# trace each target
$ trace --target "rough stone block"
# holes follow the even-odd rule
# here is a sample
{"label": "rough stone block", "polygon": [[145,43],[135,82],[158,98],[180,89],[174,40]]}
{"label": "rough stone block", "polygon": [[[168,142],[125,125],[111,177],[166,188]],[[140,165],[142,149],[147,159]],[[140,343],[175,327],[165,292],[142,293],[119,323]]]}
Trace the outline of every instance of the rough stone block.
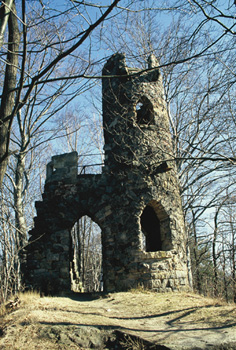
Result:
{"label": "rough stone block", "polygon": [[55,244],[53,245],[52,246],[52,250],[51,248],[52,253],[60,253],[64,251],[64,246],[61,244]]}
{"label": "rough stone block", "polygon": [[69,273],[69,271],[70,273],[69,268],[63,267],[64,268],[60,268],[60,277],[63,278],[68,278],[69,274],[70,275]]}

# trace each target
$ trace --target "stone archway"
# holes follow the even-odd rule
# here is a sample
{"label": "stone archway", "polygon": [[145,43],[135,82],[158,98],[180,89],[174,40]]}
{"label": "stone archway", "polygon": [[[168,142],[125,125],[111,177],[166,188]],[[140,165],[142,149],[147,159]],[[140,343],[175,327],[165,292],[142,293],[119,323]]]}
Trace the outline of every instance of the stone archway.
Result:
{"label": "stone archway", "polygon": [[161,204],[155,200],[151,200],[144,208],[140,216],[140,223],[142,234],[142,245],[143,251],[150,252],[167,251],[172,249],[172,240],[170,232],[171,231],[170,226],[170,221],[168,215]]}
{"label": "stone archway", "polygon": [[102,271],[102,253],[101,228],[88,215],[84,215],[76,222],[71,231],[71,268],[70,272],[71,276],[71,287],[72,291],[87,292],[99,292],[103,290]]}

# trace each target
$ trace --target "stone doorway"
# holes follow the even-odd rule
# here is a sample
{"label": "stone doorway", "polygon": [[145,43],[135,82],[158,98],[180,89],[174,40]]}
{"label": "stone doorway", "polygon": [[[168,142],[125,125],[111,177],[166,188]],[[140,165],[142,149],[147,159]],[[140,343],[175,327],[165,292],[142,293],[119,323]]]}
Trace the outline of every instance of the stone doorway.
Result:
{"label": "stone doorway", "polygon": [[71,232],[71,252],[70,267],[71,287],[72,291],[89,293],[94,292],[100,292],[103,290],[102,271],[102,252],[101,229],[88,215],[84,215],[73,225]]}
{"label": "stone doorway", "polygon": [[153,200],[151,200],[144,208],[141,213],[140,218],[140,224],[142,236],[141,237],[142,242],[141,244],[143,252],[147,252],[170,251],[173,247],[171,235],[170,221],[168,215],[162,206],[160,202]]}

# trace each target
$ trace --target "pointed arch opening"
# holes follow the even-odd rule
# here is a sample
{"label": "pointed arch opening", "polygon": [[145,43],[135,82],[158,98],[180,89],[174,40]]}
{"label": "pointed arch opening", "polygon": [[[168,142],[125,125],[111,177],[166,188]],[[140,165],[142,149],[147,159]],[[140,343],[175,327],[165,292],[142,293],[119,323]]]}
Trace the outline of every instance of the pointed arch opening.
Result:
{"label": "pointed arch opening", "polygon": [[154,125],[154,115],[153,106],[149,99],[147,97],[143,96],[142,96],[136,105],[136,113],[137,123],[140,125]]}
{"label": "pointed arch opening", "polygon": [[172,245],[170,228],[170,224],[168,216],[161,205],[157,202],[153,200],[144,208],[140,217],[141,235],[141,240],[142,250],[148,252],[166,251],[172,249]]}
{"label": "pointed arch opening", "polygon": [[76,222],[71,231],[71,240],[70,263],[71,290],[77,292],[98,292],[103,291],[102,257],[102,250],[101,229],[88,215],[84,215]]}

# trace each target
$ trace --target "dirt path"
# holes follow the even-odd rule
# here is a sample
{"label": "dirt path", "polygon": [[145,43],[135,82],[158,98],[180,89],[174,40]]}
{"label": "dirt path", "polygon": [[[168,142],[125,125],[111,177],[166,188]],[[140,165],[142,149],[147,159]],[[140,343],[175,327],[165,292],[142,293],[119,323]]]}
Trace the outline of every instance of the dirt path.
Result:
{"label": "dirt path", "polygon": [[[26,350],[47,349],[71,349],[108,348],[112,349],[112,345],[108,346],[109,341],[112,337],[112,330],[118,330],[126,334],[134,335],[152,343],[159,345],[156,349],[180,349],[187,350],[210,349],[229,350],[236,349],[236,306],[211,299],[188,293],[159,294],[151,293],[129,292],[125,293],[116,293],[94,299],[89,299],[84,296],[63,297],[53,298],[48,297],[40,298],[34,295],[21,297],[20,307],[9,314],[2,321],[2,336],[0,340],[0,349],[22,349]],[[125,349],[146,349],[148,346],[142,348],[141,342],[132,345],[132,338],[128,337]],[[113,345],[114,349],[122,349]]]}

